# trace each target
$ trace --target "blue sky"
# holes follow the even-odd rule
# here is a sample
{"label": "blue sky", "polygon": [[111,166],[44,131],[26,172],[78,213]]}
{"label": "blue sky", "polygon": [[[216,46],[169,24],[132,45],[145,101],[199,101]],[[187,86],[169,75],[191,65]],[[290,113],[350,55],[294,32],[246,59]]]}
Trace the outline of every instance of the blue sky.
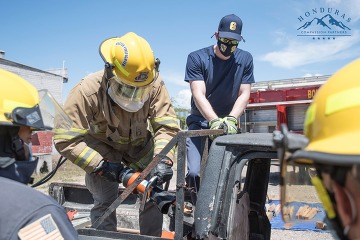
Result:
{"label": "blue sky", "polygon": [[[103,63],[98,53],[99,44],[106,38],[122,35],[130,31],[134,32],[143,37],[150,43],[156,56],[161,60],[160,70],[170,94],[179,107],[189,107],[190,92],[188,84],[183,81],[187,55],[192,51],[215,44],[215,38],[210,38],[217,29],[220,19],[225,15],[233,13],[243,19],[243,29],[242,34],[247,42],[239,44],[239,48],[249,51],[253,56],[255,69],[254,73],[256,82],[310,76],[332,74],[347,63],[359,57],[360,49],[360,0],[309,0],[305,1],[285,0],[254,0],[250,1],[230,0],[223,1],[209,0],[205,1],[173,0],[136,1],[94,0],[28,0],[0,1],[1,15],[0,50],[6,51],[5,59],[44,70],[52,68],[61,68],[64,64],[69,74],[69,81],[64,86],[63,99],[66,99],[69,92],[85,75],[103,69]],[[320,13],[320,7],[327,11],[332,8],[331,15],[337,20],[343,22],[349,29],[346,33],[351,36],[314,39],[308,36],[298,36],[300,32],[298,28],[315,17],[323,17],[326,13]]]}

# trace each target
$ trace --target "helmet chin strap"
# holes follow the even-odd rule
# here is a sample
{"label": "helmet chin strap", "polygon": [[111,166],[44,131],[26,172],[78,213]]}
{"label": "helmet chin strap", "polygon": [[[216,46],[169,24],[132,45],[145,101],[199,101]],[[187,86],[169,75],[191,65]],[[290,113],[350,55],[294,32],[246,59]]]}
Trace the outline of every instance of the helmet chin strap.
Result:
{"label": "helmet chin strap", "polygon": [[109,79],[110,79],[115,76],[113,72],[114,65],[108,62],[106,62],[105,65],[106,78]]}
{"label": "helmet chin strap", "polygon": [[108,62],[105,63],[105,64],[106,84],[106,94],[107,96],[110,100],[112,106],[116,105],[116,104],[112,98],[110,96],[108,92],[109,88],[109,80],[115,76],[112,70],[114,66],[114,65]]}
{"label": "helmet chin strap", "polygon": [[344,232],[342,233],[346,236],[347,236],[351,228],[351,226],[350,226],[355,220],[357,215],[357,211],[354,199],[352,195],[350,193],[346,188],[343,188],[344,192],[347,196],[349,200],[351,209],[351,222],[347,225],[344,228]]}
{"label": "helmet chin strap", "polygon": [[19,128],[17,127],[8,128],[8,129],[11,140],[11,147],[13,153],[14,153],[16,161],[22,161],[27,160],[26,157],[24,148],[24,144],[23,140],[21,140],[18,134]]}

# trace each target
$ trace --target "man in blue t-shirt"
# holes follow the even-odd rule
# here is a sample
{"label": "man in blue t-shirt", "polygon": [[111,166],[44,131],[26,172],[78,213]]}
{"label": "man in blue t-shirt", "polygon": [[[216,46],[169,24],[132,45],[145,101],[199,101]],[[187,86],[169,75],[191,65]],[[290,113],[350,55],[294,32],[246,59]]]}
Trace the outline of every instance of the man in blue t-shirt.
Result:
{"label": "man in blue t-shirt", "polygon": [[[248,52],[237,48],[240,41],[244,41],[241,34],[242,26],[242,20],[237,16],[233,14],[225,16],[221,20],[217,32],[214,34],[217,40],[217,44],[193,52],[188,55],[185,74],[185,81],[189,82],[192,94],[191,103],[191,113],[186,119],[189,130],[208,129],[218,129],[223,128],[225,123],[227,131],[224,134],[236,134],[238,129],[238,119],[245,108],[248,102],[250,94],[251,84],[255,82],[253,74],[253,60],[252,55]],[[196,193],[199,189],[201,152],[201,137],[187,138],[187,146],[188,172],[186,178],[187,185],[193,190],[191,195],[193,204],[196,204]],[[209,136],[213,140],[215,136]]]}

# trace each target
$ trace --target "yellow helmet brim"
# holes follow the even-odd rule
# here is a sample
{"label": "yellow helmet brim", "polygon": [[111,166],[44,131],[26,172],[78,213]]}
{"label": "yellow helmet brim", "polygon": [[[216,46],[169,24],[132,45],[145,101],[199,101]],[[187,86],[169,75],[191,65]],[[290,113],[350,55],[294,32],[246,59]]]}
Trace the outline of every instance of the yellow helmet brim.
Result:
{"label": "yellow helmet brim", "polygon": [[100,45],[99,48],[99,52],[105,63],[106,62],[112,63],[112,58],[111,54],[112,48],[114,45],[116,41],[116,37],[115,37],[104,40]]}

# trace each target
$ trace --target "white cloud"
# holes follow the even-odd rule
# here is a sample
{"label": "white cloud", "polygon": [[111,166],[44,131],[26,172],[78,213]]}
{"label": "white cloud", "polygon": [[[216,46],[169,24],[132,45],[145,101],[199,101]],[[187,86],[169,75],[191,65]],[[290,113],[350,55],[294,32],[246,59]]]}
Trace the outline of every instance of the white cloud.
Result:
{"label": "white cloud", "polygon": [[285,31],[281,30],[276,30],[278,31],[275,31],[273,35],[274,35],[274,40],[275,38],[274,43],[277,45],[282,45],[288,41],[289,41],[289,38]]}
{"label": "white cloud", "polygon": [[360,35],[358,30],[354,30],[351,37],[339,37],[334,40],[312,40],[308,39],[304,40],[299,39],[297,40],[292,39],[288,40],[286,47],[280,50],[276,51],[270,52],[260,57],[260,60],[264,61],[269,62],[274,66],[291,69],[292,68],[309,64],[339,59],[352,57],[358,55],[358,52],[351,47],[360,42]]}
{"label": "white cloud", "polygon": [[359,11],[360,13],[360,1],[358,0],[324,0],[325,4],[333,7],[337,7],[342,10],[351,18],[351,22],[353,23],[359,20],[360,18]]}
{"label": "white cloud", "polygon": [[179,73],[175,71],[171,71],[167,70],[168,71],[161,71],[160,73],[164,80],[166,84],[173,84],[177,86],[186,87],[188,87],[188,83],[184,81],[184,73]]}
{"label": "white cloud", "polygon": [[345,2],[342,3],[345,4],[346,11],[349,13],[349,18],[350,16],[352,20],[352,23],[357,22],[360,18],[360,13],[359,15],[360,9],[360,1],[358,0],[349,0]]}
{"label": "white cloud", "polygon": [[304,78],[307,77],[311,77],[322,76],[325,74],[314,73],[316,74],[306,73],[308,74],[304,74],[303,76]]}
{"label": "white cloud", "polygon": [[325,0],[325,4],[328,5],[337,5],[341,3],[343,1],[341,0]]}
{"label": "white cloud", "polygon": [[172,97],[173,103],[175,107],[182,108],[190,109],[191,107],[191,92],[189,89],[185,89],[180,91],[176,95]]}
{"label": "white cloud", "polygon": [[189,88],[189,83],[185,82],[184,79],[184,75],[174,71],[162,71],[161,74],[171,98],[174,106],[178,108],[185,108],[190,109],[191,92]]}

